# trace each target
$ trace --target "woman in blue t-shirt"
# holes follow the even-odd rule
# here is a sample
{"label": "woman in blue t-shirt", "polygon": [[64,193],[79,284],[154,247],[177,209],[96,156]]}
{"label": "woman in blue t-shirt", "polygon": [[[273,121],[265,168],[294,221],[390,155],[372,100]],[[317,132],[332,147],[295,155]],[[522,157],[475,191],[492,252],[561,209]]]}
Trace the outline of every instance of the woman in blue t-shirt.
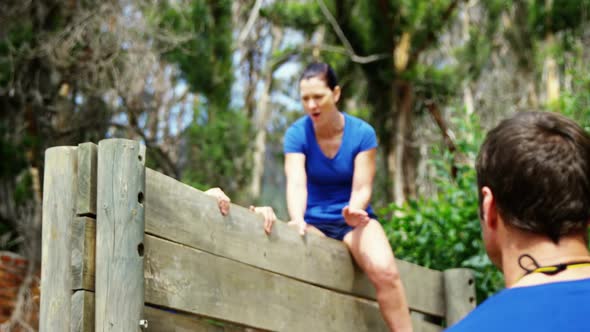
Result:
{"label": "woman in blue t-shirt", "polygon": [[337,105],[341,91],[334,73],[330,66],[324,63],[313,63],[306,68],[300,80],[300,95],[306,114],[290,126],[284,137],[285,169],[287,180],[287,202],[291,225],[296,227],[302,235],[307,231],[316,233],[343,241],[351,252],[359,266],[364,270],[375,287],[381,312],[391,331],[412,331],[408,306],[391,247],[383,229],[369,205],[376,166],[376,153],[377,141],[374,129],[362,120],[339,111]]}

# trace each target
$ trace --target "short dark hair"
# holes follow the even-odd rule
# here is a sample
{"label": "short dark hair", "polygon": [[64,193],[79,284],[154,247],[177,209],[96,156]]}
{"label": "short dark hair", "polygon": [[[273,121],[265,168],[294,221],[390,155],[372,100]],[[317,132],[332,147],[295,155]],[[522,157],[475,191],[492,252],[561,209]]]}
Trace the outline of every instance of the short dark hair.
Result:
{"label": "short dark hair", "polygon": [[299,81],[306,79],[317,77],[325,81],[328,87],[332,90],[338,85],[338,81],[335,73],[331,66],[326,63],[319,62],[315,62],[308,65],[305,69]]}
{"label": "short dark hair", "polygon": [[573,121],[560,114],[548,112],[521,112],[510,118],[503,121],[488,134],[480,150],[476,164],[480,209],[482,202],[481,187],[488,186],[494,195],[499,213],[508,224],[523,230],[548,236],[553,242],[558,243],[561,236],[574,234],[586,230],[590,215],[590,135]]}

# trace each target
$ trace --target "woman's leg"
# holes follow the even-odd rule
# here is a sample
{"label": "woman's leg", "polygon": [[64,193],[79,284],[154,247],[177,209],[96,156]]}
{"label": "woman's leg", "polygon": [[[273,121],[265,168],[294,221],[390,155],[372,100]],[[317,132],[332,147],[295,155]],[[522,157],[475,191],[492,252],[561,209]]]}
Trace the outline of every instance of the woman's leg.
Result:
{"label": "woman's leg", "polygon": [[373,284],[376,290],[377,299],[382,314],[388,326],[391,331],[412,331],[409,309],[404,290],[395,261],[392,249],[381,225],[377,220],[372,219],[366,225],[357,227],[345,235],[343,241],[349,249],[358,265],[363,269]]}

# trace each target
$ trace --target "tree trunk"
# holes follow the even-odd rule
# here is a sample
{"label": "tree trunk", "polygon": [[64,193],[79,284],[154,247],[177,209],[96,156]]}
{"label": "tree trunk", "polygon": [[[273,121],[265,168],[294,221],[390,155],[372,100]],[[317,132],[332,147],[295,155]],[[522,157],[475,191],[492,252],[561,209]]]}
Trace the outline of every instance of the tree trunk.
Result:
{"label": "tree trunk", "polygon": [[[545,37],[545,47],[548,51],[543,66],[543,73],[545,78],[546,92],[546,103],[551,103],[555,101],[559,98],[560,87],[559,78],[559,73],[553,51],[555,42],[552,30],[552,26],[551,15],[547,15],[546,22],[546,27],[548,31]],[[551,12],[554,0],[545,0],[545,9],[547,13]]]}
{"label": "tree trunk", "polygon": [[463,98],[464,106],[466,111],[466,115],[469,116],[473,114],[474,112],[474,105],[473,94],[469,82],[464,82],[463,93]]}
{"label": "tree trunk", "polygon": [[[471,20],[469,10],[469,6],[465,6],[462,10],[461,14],[461,42],[464,46],[469,42],[470,38]],[[474,103],[472,89],[470,85],[470,80],[466,79],[463,82],[463,102],[467,116],[473,115],[474,110]]]}
{"label": "tree trunk", "polygon": [[[258,107],[258,111],[255,115],[255,128],[256,132],[253,159],[253,163],[250,190],[250,200],[255,201],[260,197],[262,180],[264,169],[264,163],[266,151],[266,128],[270,115],[270,94],[272,89],[272,85],[274,68],[272,61],[267,61],[263,75],[263,86]],[[268,56],[269,60],[279,47],[282,39],[282,29],[274,25],[271,29],[272,44]]]}
{"label": "tree trunk", "polygon": [[[543,71],[545,79],[546,93],[546,102],[551,103],[555,101],[559,98],[560,92],[559,73],[557,63],[551,51],[549,51],[547,56],[544,61],[543,67]],[[553,34],[550,33],[546,38],[545,43],[546,48],[550,50],[553,48],[554,41]]]}
{"label": "tree trunk", "polygon": [[399,81],[394,85],[397,91],[394,91],[397,101],[394,105],[398,112],[391,112],[395,118],[396,129],[394,135],[391,136],[393,149],[389,153],[388,159],[389,163],[389,175],[393,180],[392,193],[394,202],[399,205],[403,204],[407,198],[407,193],[415,187],[413,184],[415,180],[407,170],[409,167],[405,159],[409,157],[408,150],[412,148],[408,143],[408,139],[412,133],[411,127],[413,99],[413,90],[410,83],[403,81]]}

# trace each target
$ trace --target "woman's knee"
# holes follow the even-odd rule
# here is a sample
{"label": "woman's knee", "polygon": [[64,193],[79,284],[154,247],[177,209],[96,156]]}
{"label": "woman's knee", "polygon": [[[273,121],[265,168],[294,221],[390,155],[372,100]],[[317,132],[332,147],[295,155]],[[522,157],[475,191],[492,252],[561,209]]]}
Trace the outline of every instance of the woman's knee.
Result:
{"label": "woman's knee", "polygon": [[375,285],[377,287],[384,286],[382,287],[394,286],[400,280],[400,276],[396,266],[394,262],[375,263],[369,264],[368,263],[365,271],[370,279]]}

